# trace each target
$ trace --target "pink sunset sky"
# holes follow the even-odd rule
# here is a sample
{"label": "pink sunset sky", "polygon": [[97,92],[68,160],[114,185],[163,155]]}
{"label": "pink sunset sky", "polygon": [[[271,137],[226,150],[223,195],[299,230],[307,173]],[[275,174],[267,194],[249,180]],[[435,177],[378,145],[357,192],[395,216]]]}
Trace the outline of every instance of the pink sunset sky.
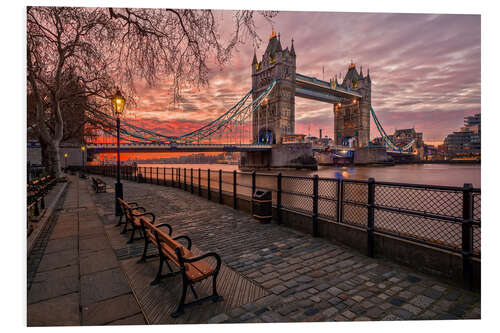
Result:
{"label": "pink sunset sky", "polygon": [[[292,37],[297,57],[297,73],[316,77],[322,79],[328,80],[341,72],[343,76],[351,60],[366,73],[369,67],[372,81],[372,105],[387,133],[391,134],[397,129],[414,127],[418,132],[423,132],[424,142],[439,145],[447,135],[463,126],[463,117],[481,112],[481,19],[479,15],[396,14],[320,12],[299,12],[281,11],[273,21],[275,30],[279,33],[283,48],[290,47]],[[248,39],[245,44],[239,46],[229,63],[221,70],[214,68],[210,76],[210,87],[184,90],[181,102],[176,105],[172,104],[171,87],[166,83],[154,88],[138,84],[137,105],[128,110],[126,118],[143,127],[169,135],[178,135],[195,129],[223,113],[251,89],[251,64],[255,47]],[[296,97],[296,133],[318,135],[319,128],[323,128],[323,135],[333,136],[333,122],[332,105]],[[262,42],[257,50],[257,56],[260,61],[273,26],[256,14],[258,30]],[[215,11],[221,22],[221,31],[225,36],[231,29],[231,11]],[[371,138],[380,136],[372,120]]]}

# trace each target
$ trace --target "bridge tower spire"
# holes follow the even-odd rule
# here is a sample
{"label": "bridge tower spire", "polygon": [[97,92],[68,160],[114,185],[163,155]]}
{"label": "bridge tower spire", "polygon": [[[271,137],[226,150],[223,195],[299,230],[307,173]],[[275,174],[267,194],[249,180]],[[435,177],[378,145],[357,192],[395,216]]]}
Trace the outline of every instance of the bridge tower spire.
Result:
{"label": "bridge tower spire", "polygon": [[253,91],[252,96],[254,100],[266,89],[273,80],[277,79],[276,86],[261,107],[252,114],[252,137],[254,143],[280,143],[281,137],[288,134],[294,134],[295,130],[295,101],[296,57],[292,39],[291,50],[287,48],[283,49],[280,40],[273,27],[266,50],[262,56],[261,61],[257,61],[257,56],[254,54],[254,63],[252,63],[252,87]]}

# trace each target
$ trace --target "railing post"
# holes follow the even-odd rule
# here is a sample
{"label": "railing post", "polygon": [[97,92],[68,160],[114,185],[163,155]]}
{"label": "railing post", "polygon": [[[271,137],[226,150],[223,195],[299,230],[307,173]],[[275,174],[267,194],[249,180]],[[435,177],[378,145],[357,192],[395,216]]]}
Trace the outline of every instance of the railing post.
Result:
{"label": "railing post", "polygon": [[342,179],[338,179],[337,184],[336,192],[337,200],[336,219],[339,224],[342,220],[341,218],[342,216],[342,197],[341,199],[342,191],[341,192],[342,184]]}
{"label": "railing post", "polygon": [[150,183],[153,184],[153,180],[152,173],[153,168],[152,167],[148,168],[150,169]]}
{"label": "railing post", "polygon": [[368,215],[367,228],[367,255],[370,257],[374,257],[374,214],[375,192],[375,182],[374,178],[368,178],[368,197],[367,202],[368,212],[367,217]]}
{"label": "railing post", "polygon": [[40,200],[41,205],[40,207],[43,211],[45,208],[45,203],[44,196],[45,198],[44,193],[40,193],[42,194],[41,201]]}
{"label": "railing post", "polygon": [[313,237],[318,237],[319,235],[318,214],[318,201],[319,197],[318,192],[318,187],[319,179],[318,175],[314,175],[313,178],[313,211],[312,215],[313,223]]}
{"label": "railing post", "polygon": [[466,288],[472,290],[473,272],[471,257],[473,252],[473,232],[472,228],[473,218],[473,204],[472,191],[473,187],[472,184],[466,183],[468,184],[464,184],[463,193],[463,210],[462,233],[462,254],[463,276],[463,281]]}
{"label": "railing post", "polygon": [[157,185],[159,185],[159,169],[157,166],[156,171]]}
{"label": "railing post", "polygon": [[183,174],[184,178],[184,190],[187,191],[187,187],[186,176],[186,168],[184,168],[184,176]]}
{"label": "railing post", "polygon": [[281,210],[282,204],[282,174],[280,171],[277,176],[277,219],[278,219],[277,223],[280,224],[281,224],[282,220],[282,208]]}
{"label": "railing post", "polygon": [[251,196],[253,199],[254,194],[256,190],[256,173],[254,170],[252,173],[252,191]]}
{"label": "railing post", "polygon": [[36,202],[35,200],[34,215],[35,216],[39,216],[40,214],[38,205],[38,201],[35,197]]}
{"label": "railing post", "polygon": [[198,171],[198,193],[200,197],[202,195],[201,182],[201,168],[199,168]]}
{"label": "railing post", "polygon": [[178,184],[178,188],[182,188],[181,181],[181,172],[180,174],[181,168],[179,168],[181,167],[177,168],[177,173],[178,171],[177,176]]}
{"label": "railing post", "polygon": [[163,167],[163,184],[165,187],[167,183],[166,180],[166,169],[167,168]]}
{"label": "railing post", "polygon": [[172,166],[171,171],[171,187],[174,187],[174,169]]}
{"label": "railing post", "polygon": [[190,190],[190,191],[192,195],[194,191],[193,184],[193,168],[191,168],[190,173],[190,185],[191,183]]}
{"label": "railing post", "polygon": [[207,174],[207,184],[208,192],[207,196],[208,200],[211,200],[211,196],[210,181],[210,169],[208,169]]}
{"label": "railing post", "polygon": [[237,195],[237,174],[236,170],[233,170],[233,205],[234,209],[236,209],[238,208]]}
{"label": "railing post", "polygon": [[222,185],[222,171],[220,168],[219,173],[219,203],[222,204],[223,204],[223,200]]}

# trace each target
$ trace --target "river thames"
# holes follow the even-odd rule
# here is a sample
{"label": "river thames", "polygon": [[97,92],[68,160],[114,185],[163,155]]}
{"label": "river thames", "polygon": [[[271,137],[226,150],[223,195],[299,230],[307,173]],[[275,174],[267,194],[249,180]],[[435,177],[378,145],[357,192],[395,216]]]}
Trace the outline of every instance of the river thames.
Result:
{"label": "river thames", "polygon": [[[283,174],[308,176],[317,174],[321,177],[328,178],[354,179],[359,180],[366,180],[371,177],[379,181],[419,184],[450,186],[462,186],[466,183],[470,183],[476,188],[481,188],[481,165],[477,164],[400,164],[402,165],[373,167],[343,167],[319,166],[317,171],[301,170],[281,170]],[[155,167],[196,169],[200,168],[204,170],[208,169],[229,171],[238,170],[238,165],[218,164],[139,164],[138,167]],[[278,171],[260,170],[259,173],[278,173]]]}

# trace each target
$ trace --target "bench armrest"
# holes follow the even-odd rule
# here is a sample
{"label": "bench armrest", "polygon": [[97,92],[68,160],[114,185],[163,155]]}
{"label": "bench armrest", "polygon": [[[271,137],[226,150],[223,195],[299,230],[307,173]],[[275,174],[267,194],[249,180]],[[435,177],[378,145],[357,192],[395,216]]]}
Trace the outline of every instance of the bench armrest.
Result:
{"label": "bench armrest", "polygon": [[135,205],[133,206],[138,206],[138,203],[136,202],[131,202],[127,203],[129,204],[129,206]]}
{"label": "bench armrest", "polygon": [[190,258],[182,258],[184,262],[188,263],[192,263],[198,261],[199,261],[208,257],[214,257],[216,260],[216,267],[215,272],[218,272],[220,269],[221,263],[221,259],[219,255],[217,253],[213,252],[208,252],[199,256]]}
{"label": "bench armrest", "polygon": [[153,213],[149,212],[144,212],[146,213],[136,214],[132,213],[132,216],[137,217],[145,216],[146,215],[150,215],[152,218],[151,224],[154,224],[155,219],[155,215]]}
{"label": "bench armrest", "polygon": [[166,223],[162,223],[158,225],[154,225],[159,228],[160,227],[167,227],[169,230],[169,237],[172,234],[173,230],[171,226],[172,225],[170,225]]}
{"label": "bench armrest", "polygon": [[136,206],[138,207],[131,207],[132,210],[138,210],[142,211],[142,213],[146,212],[146,209],[145,208],[141,206]]}
{"label": "bench armrest", "polygon": [[192,244],[192,242],[190,238],[186,235],[181,235],[179,236],[178,236],[174,238],[173,239],[173,240],[186,239],[188,244],[187,247],[190,251]]}

